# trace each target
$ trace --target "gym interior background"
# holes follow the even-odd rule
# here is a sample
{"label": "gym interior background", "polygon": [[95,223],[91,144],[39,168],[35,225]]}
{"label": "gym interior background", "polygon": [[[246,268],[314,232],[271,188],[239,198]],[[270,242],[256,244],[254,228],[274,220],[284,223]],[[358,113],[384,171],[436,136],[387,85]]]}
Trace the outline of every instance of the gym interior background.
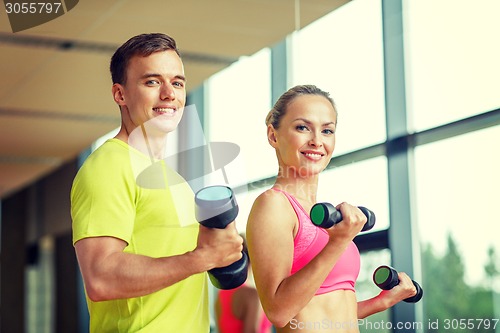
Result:
{"label": "gym interior background", "polygon": [[[178,152],[200,144],[219,141],[236,143],[241,149],[238,156],[223,167],[231,186],[235,188],[241,210],[236,224],[242,232],[253,199],[271,185],[277,169],[274,153],[266,140],[264,120],[269,109],[280,94],[295,84],[314,84],[331,93],[339,112],[336,151],[328,169],[322,175],[318,200],[332,202],[347,201],[369,207],[378,215],[375,229],[359,235],[356,240],[362,252],[362,271],[357,286],[360,300],[378,293],[370,277],[376,267],[385,263],[409,273],[424,289],[424,299],[416,304],[403,304],[360,323],[361,332],[500,332],[500,256],[498,203],[500,183],[500,43],[500,4],[497,0],[459,1],[454,0],[250,1],[178,2],[171,8],[160,2],[115,1],[83,1],[64,16],[37,27],[13,35],[4,12],[0,13],[0,146],[1,262],[0,331],[5,332],[86,332],[88,318],[81,280],[71,242],[71,221],[69,213],[69,191],[73,177],[86,156],[119,126],[119,113],[111,98],[108,61],[115,48],[129,37],[141,32],[162,31],[175,36],[183,53],[189,84],[188,104],[192,110],[171,144]],[[206,181],[219,182],[221,170],[215,170]]]}

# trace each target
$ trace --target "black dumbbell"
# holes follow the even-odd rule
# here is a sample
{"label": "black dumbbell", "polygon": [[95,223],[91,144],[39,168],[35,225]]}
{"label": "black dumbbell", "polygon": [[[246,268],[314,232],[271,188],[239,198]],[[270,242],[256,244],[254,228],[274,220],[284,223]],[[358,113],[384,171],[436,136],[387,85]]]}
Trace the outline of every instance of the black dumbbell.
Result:
{"label": "black dumbbell", "polygon": [[[322,203],[317,203],[311,208],[310,213],[310,217],[312,222],[317,226],[324,228],[329,228],[338,223],[343,219],[340,211],[336,209],[333,205],[329,203],[324,202]],[[374,213],[370,210],[363,206],[358,207],[367,218],[367,222],[366,222],[361,231],[366,231],[372,229],[375,224],[376,219]]]}
{"label": "black dumbbell", "polygon": [[[379,267],[374,271],[373,278],[374,283],[380,288],[384,290],[389,290],[399,284],[398,272],[392,267],[383,265]],[[417,291],[416,295],[415,295],[404,300],[405,302],[410,303],[415,303],[419,301],[423,296],[423,290],[419,284],[413,280],[412,281]]]}
{"label": "black dumbbell", "polygon": [[[239,210],[235,197],[231,188],[224,186],[216,185],[203,188],[195,194],[195,215],[198,222],[205,227],[223,229],[237,217]],[[213,268],[208,272],[210,280],[214,286],[220,289],[233,289],[243,284],[247,278],[249,261],[246,253],[242,251],[242,258],[228,266],[224,267]]]}

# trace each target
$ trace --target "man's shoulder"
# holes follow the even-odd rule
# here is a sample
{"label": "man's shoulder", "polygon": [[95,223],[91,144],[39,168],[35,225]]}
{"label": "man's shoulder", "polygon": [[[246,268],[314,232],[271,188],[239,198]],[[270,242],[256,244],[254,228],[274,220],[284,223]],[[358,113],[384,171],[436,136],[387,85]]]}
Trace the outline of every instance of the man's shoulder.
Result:
{"label": "man's shoulder", "polygon": [[90,154],[83,163],[78,172],[79,177],[90,174],[93,175],[104,173],[110,175],[114,173],[119,173],[125,165],[130,164],[128,161],[130,159],[126,144],[125,143],[121,144],[116,139],[112,139],[105,142]]}
{"label": "man's shoulder", "polygon": [[129,152],[127,144],[116,139],[110,139],[105,142],[96,149],[89,155],[85,161],[82,166],[83,167],[90,165],[98,165],[102,164],[107,165],[111,165],[115,163],[120,163],[126,160],[130,159]]}

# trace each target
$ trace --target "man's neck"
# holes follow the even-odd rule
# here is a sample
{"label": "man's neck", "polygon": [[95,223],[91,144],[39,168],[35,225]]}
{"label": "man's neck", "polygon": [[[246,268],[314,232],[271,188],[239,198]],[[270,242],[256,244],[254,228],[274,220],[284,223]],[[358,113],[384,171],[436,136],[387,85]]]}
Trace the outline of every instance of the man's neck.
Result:
{"label": "man's neck", "polygon": [[146,155],[150,157],[151,160],[160,160],[164,158],[166,153],[165,150],[166,147],[167,133],[163,133],[156,135],[148,130],[142,125],[134,129],[130,134],[123,126],[115,137],[115,138],[120,140],[126,143],[132,147],[140,151]]}

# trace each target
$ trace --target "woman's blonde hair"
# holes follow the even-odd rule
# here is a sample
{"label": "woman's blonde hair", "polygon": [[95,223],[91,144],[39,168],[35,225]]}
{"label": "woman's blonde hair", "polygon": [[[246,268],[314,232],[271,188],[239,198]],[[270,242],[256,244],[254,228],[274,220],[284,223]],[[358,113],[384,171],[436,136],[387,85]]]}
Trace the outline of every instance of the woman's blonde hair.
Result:
{"label": "woman's blonde hair", "polygon": [[332,105],[336,113],[337,113],[336,107],[334,102],[329,93],[324,91],[320,89],[314,85],[298,85],[291,88],[286,92],[282,94],[268,114],[265,121],[266,125],[272,124],[275,129],[279,127],[281,119],[282,119],[286,112],[288,105],[296,98],[303,95],[317,95],[325,97]]}

